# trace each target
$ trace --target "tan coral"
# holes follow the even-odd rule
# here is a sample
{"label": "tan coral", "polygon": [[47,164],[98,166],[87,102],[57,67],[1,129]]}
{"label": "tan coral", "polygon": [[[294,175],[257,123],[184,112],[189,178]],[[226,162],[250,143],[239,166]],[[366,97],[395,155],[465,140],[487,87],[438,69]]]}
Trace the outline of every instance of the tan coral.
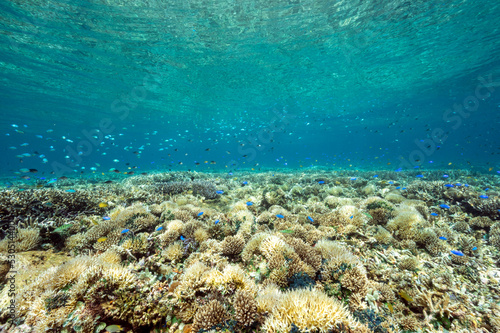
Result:
{"label": "tan coral", "polygon": [[241,325],[245,326],[249,326],[253,324],[255,320],[257,313],[257,304],[253,296],[249,293],[245,291],[239,290],[235,293],[233,304],[235,311],[235,318]]}
{"label": "tan coral", "polygon": [[351,316],[348,310],[342,304],[318,290],[307,290],[302,289],[283,293],[277,297],[278,299],[271,303],[272,308],[266,309],[270,314],[264,323],[262,329],[269,333],[280,332],[290,332],[293,323],[301,330],[315,330],[322,333],[325,333],[338,325],[345,325],[352,328],[360,326]]}
{"label": "tan coral", "polygon": [[228,315],[226,310],[222,304],[217,300],[213,300],[208,303],[204,305],[199,307],[194,318],[193,322],[192,331],[197,332],[201,329],[209,329],[212,327],[225,321]]}

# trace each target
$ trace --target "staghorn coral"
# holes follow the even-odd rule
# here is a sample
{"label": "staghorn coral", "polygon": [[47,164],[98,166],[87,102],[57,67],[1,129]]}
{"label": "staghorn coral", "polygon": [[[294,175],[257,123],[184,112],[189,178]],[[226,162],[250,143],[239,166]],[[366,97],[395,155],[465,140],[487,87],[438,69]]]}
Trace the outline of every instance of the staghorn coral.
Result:
{"label": "staghorn coral", "polygon": [[257,304],[252,294],[242,290],[238,290],[235,294],[233,301],[233,305],[235,312],[235,318],[241,325],[246,326],[250,326],[254,323],[257,313]]}
{"label": "staghorn coral", "polygon": [[209,329],[216,325],[224,322],[228,316],[227,312],[223,305],[217,300],[212,300],[206,304],[199,307],[194,317],[192,329],[193,332],[197,332],[201,329]]}
{"label": "staghorn coral", "polygon": [[301,330],[306,330],[314,328],[319,332],[324,333],[342,324],[354,329],[360,326],[352,317],[348,310],[340,303],[320,291],[316,290],[299,289],[283,293],[270,289],[263,296],[259,295],[257,299],[260,311],[267,311],[270,315],[265,321],[262,327],[266,332],[289,332],[292,328],[292,323]]}
{"label": "staghorn coral", "polygon": [[368,284],[368,281],[365,270],[359,267],[361,266],[357,266],[348,270],[342,275],[341,282],[342,286],[350,290],[355,293],[364,294],[366,293],[366,289]]}
{"label": "staghorn coral", "polygon": [[[40,234],[40,230],[35,228],[28,228],[24,229],[18,229],[12,238],[7,237],[0,241],[0,252],[8,253],[8,250],[18,252],[22,252],[32,250],[37,247],[41,240]],[[15,245],[9,247],[9,244]]]}
{"label": "staghorn coral", "polygon": [[169,245],[163,252],[166,258],[171,261],[175,262],[182,258],[184,254],[184,250],[183,243],[181,242],[173,242],[175,243]]}
{"label": "staghorn coral", "polygon": [[234,256],[239,255],[242,251],[245,245],[245,240],[238,236],[229,236],[225,238],[221,244],[222,250],[222,254],[226,255],[227,256]]}

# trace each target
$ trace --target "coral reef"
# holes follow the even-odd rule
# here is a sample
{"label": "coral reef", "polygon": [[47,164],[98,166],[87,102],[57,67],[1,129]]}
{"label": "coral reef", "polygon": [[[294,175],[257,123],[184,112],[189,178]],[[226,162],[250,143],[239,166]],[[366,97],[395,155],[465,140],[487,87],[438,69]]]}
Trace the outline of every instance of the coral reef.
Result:
{"label": "coral reef", "polygon": [[[444,332],[494,332],[500,330],[499,309],[500,215],[498,211],[498,178],[480,173],[474,178],[462,171],[427,171],[425,179],[415,179],[415,172],[369,172],[327,171],[311,170],[299,173],[252,173],[238,170],[239,175],[172,172],[129,177],[106,185],[70,179],[53,186],[24,190],[6,189],[0,193],[0,220],[4,237],[0,242],[0,331],[98,332],[117,325],[125,332],[168,331],[173,333],[221,331],[242,332]],[[16,304],[16,318],[11,320],[8,307],[11,301]],[[489,187],[488,197],[480,196],[484,187]],[[444,172],[455,178],[442,181]],[[11,287],[16,289],[15,297],[8,296]]]}

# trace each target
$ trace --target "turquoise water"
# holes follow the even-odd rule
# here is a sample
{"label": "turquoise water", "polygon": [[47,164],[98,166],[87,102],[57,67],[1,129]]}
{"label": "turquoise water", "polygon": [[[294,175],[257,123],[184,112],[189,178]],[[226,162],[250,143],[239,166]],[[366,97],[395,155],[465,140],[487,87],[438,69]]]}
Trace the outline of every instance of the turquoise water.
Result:
{"label": "turquoise water", "polygon": [[1,174],[16,177],[27,175],[31,178],[107,172],[113,168],[122,172],[159,170],[236,171],[240,170],[317,168],[364,169],[460,168],[494,172],[499,171],[500,77],[500,3],[488,1],[270,1],[47,1],[18,0],[0,2],[0,67],[2,72],[0,94]]}

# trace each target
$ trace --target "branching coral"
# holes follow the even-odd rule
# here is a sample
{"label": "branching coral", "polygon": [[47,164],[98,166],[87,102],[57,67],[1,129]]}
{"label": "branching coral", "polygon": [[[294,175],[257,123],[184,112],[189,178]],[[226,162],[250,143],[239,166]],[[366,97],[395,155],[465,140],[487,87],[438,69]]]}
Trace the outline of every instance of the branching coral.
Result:
{"label": "branching coral", "polygon": [[201,329],[209,329],[212,327],[225,321],[228,316],[227,311],[221,303],[217,300],[213,300],[208,303],[200,307],[199,308],[194,318],[192,329],[193,332],[197,332]]}
{"label": "branching coral", "polygon": [[252,325],[255,320],[257,313],[257,304],[252,294],[242,290],[238,290],[235,294],[233,302],[233,306],[235,311],[235,318],[240,324],[244,326],[248,326]]}
{"label": "branching coral", "polygon": [[[313,330],[324,333],[342,324],[354,329],[361,325],[352,318],[348,310],[340,303],[322,292],[317,290],[298,289],[284,293],[280,293],[275,291],[258,297],[258,302],[261,309],[270,313],[262,327],[267,332],[289,332],[292,328],[292,323],[302,331]],[[259,302],[261,296],[268,300]],[[268,301],[271,297],[271,302]]]}
{"label": "branching coral", "polygon": [[222,247],[222,253],[227,256],[232,256],[239,255],[242,251],[245,245],[245,240],[238,236],[227,236],[223,241],[221,245]]}
{"label": "branching coral", "polygon": [[31,228],[24,229],[18,229],[13,239],[6,238],[0,241],[0,252],[7,253],[9,244],[10,243],[15,245],[9,249],[17,252],[22,252],[31,250],[37,247],[41,240],[40,233],[39,229]]}

